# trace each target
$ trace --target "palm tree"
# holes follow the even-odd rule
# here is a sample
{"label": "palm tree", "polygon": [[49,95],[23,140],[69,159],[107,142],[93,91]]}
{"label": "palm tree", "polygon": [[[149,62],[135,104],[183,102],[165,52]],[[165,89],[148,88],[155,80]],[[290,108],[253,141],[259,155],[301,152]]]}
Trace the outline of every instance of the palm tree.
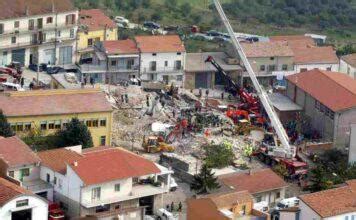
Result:
{"label": "palm tree", "polygon": [[204,164],[201,169],[199,174],[194,175],[194,179],[190,187],[191,190],[196,192],[198,194],[205,194],[212,190],[220,188],[220,186],[218,182],[217,183],[217,178],[213,175],[216,173],[213,173],[211,168]]}

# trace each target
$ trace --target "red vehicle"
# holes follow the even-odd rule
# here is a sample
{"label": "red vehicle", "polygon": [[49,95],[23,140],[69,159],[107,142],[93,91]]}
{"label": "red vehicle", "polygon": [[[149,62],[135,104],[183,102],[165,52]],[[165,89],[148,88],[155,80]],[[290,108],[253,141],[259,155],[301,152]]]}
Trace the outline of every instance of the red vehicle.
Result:
{"label": "red vehicle", "polygon": [[57,203],[53,203],[49,204],[48,220],[64,220],[65,218],[65,214],[64,212]]}
{"label": "red vehicle", "polygon": [[20,72],[15,69],[7,67],[0,67],[0,73],[7,74],[17,79],[20,79],[22,74],[21,70]]}

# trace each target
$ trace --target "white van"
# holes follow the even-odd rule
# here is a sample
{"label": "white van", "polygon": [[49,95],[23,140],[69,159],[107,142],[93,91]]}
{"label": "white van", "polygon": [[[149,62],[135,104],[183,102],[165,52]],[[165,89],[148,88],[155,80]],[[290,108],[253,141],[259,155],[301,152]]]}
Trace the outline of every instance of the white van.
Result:
{"label": "white van", "polygon": [[292,197],[290,198],[284,199],[277,203],[277,206],[276,204],[275,210],[279,210],[291,207],[299,206],[299,202],[300,200],[296,197]]}
{"label": "white van", "polygon": [[1,83],[0,84],[0,90],[9,91],[25,91],[25,89],[21,88],[21,85],[8,82],[3,82]]}
{"label": "white van", "polygon": [[265,212],[265,213],[269,211],[269,207],[267,202],[266,201],[262,201],[258,203],[254,203],[253,205],[253,209],[257,210],[261,212]]}

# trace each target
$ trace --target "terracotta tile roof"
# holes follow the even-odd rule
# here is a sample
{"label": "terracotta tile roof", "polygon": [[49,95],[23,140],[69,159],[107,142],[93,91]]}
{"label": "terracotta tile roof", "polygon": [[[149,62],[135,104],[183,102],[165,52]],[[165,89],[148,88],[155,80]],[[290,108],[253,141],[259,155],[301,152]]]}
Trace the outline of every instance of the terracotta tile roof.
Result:
{"label": "terracotta tile roof", "polygon": [[355,67],[356,69],[356,53],[351,54],[347,55],[341,57],[341,59],[353,67]]}
{"label": "terracotta tile roof", "polygon": [[117,26],[114,21],[112,21],[109,17],[105,15],[103,11],[99,9],[90,9],[88,10],[80,10],[79,14],[80,20],[79,19],[80,25],[85,25],[88,29],[88,31],[105,30],[105,26],[108,29],[112,28],[117,28]]}
{"label": "terracotta tile roof", "polygon": [[210,196],[209,197],[214,203],[217,207],[219,209],[230,207],[238,203],[244,203],[253,202],[253,198],[251,194],[247,191],[238,191],[240,192],[223,193],[217,194],[213,194]]}
{"label": "terracotta tile roof", "polygon": [[71,114],[101,112],[107,112],[112,111],[111,105],[107,100],[104,93],[98,90],[90,90],[85,89],[81,90],[48,90],[36,91],[16,92],[0,95],[0,107],[6,116],[23,116],[46,115]]}
{"label": "terracotta tile roof", "polygon": [[320,192],[303,195],[299,197],[302,201],[317,213],[323,218],[335,216],[352,212],[356,212],[356,180],[351,180],[353,181],[348,181],[346,186],[341,187],[333,189],[321,191]]}
{"label": "terracotta tile roof", "polygon": [[249,58],[262,57],[291,57],[294,55],[293,52],[286,42],[257,42],[253,43],[243,43],[241,44],[247,57]]}
{"label": "terracotta tile roof", "polygon": [[226,185],[230,187],[234,187],[235,191],[242,191],[246,190],[252,194],[269,191],[272,190],[282,188],[287,186],[283,179],[276,174],[270,169],[263,169],[259,170],[255,170],[250,173],[252,174],[246,173],[236,173],[223,175],[218,178]]}
{"label": "terracotta tile roof", "polygon": [[203,199],[188,199],[187,202],[188,209],[187,210],[187,220],[196,220],[200,219],[209,220],[227,220],[231,218],[226,217],[220,212],[219,211],[214,203],[211,199],[205,198],[201,198]]}
{"label": "terracotta tile roof", "polygon": [[136,177],[158,173],[160,172],[159,168],[152,162],[138,155],[120,148],[114,148],[103,150],[83,153],[83,157],[77,160],[77,167],[72,162],[70,165],[71,167],[77,174],[86,185],[98,184],[114,180],[123,179],[132,177]]}
{"label": "terracotta tile roof", "polygon": [[111,55],[114,54],[138,54],[139,52],[138,47],[137,49],[136,43],[132,40],[129,39],[125,40],[121,40],[109,41],[105,41],[103,42],[103,46],[105,49],[106,53]]}
{"label": "terracotta tile roof", "polygon": [[66,174],[66,165],[69,164],[73,163],[75,161],[79,160],[83,156],[78,153],[74,151],[65,149],[66,148],[61,148],[59,149],[50,150],[46,151],[38,152],[38,156],[40,157],[42,162],[41,164],[53,170],[62,174]]}
{"label": "terracotta tile roof", "polygon": [[26,12],[26,8],[28,8],[28,14],[29,16],[49,14],[52,13],[52,3],[53,1],[55,11],[59,13],[63,12],[76,10],[71,0],[50,0],[52,1],[46,0],[0,0],[0,19],[5,19],[23,17],[27,17]]}
{"label": "terracotta tile roof", "polygon": [[292,35],[290,36],[276,36],[269,38],[273,42],[287,42],[294,54],[294,60],[295,64],[338,64],[339,62],[336,52],[332,46],[318,47],[312,38],[308,36]]}
{"label": "terracotta tile roof", "polygon": [[1,138],[0,141],[0,160],[2,160],[10,167],[20,166],[34,164],[40,162],[40,158],[21,140],[17,137],[15,136],[13,137],[5,138]]}
{"label": "terracotta tile roof", "polygon": [[26,194],[27,195],[32,195],[32,192],[28,191],[21,187],[3,178],[0,178],[0,207],[4,205],[9,201],[18,196]]}
{"label": "terracotta tile roof", "polygon": [[183,43],[178,35],[158,35],[156,36],[137,36],[136,35],[135,40],[140,51],[144,53],[148,53],[163,52],[161,53],[170,52],[185,52],[185,48]]}
{"label": "terracotta tile roof", "polygon": [[345,74],[326,71],[315,69],[309,71],[303,72],[288,76],[287,80],[296,85],[301,89],[312,96],[321,103],[329,108],[335,112],[351,108],[356,107],[356,80],[352,79],[352,78]]}

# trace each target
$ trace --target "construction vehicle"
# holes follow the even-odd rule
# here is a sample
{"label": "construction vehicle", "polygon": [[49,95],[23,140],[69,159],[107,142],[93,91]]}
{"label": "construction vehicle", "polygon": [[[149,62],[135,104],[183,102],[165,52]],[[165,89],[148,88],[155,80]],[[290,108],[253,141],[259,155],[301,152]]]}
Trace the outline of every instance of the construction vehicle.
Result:
{"label": "construction vehicle", "polygon": [[7,67],[0,67],[0,74],[5,74],[9,75],[18,80],[22,79],[21,78],[22,72],[21,70],[19,71],[13,68]]}
{"label": "construction vehicle", "polygon": [[164,142],[163,138],[162,138],[155,136],[150,136],[146,138],[144,135],[143,139],[143,143],[142,145],[146,152],[149,153],[168,152],[172,152],[176,149],[174,147]]}
{"label": "construction vehicle", "polygon": [[[226,27],[231,38],[232,43],[234,48],[238,54],[240,58],[243,63],[256,91],[259,98],[259,103],[261,103],[270,120],[272,126],[275,132],[278,137],[278,141],[274,141],[274,145],[268,146],[267,150],[264,155],[268,155],[268,158],[277,163],[281,164],[285,164],[290,170],[290,174],[295,174],[304,173],[306,169],[307,165],[304,161],[297,156],[295,147],[291,146],[289,142],[289,138],[273,107],[269,98],[266,92],[262,87],[259,82],[253,69],[244,51],[236,37],[234,32],[228,19],[219,1],[220,0],[213,0],[216,8],[223,22]],[[207,62],[211,62],[220,72],[225,73],[218,63],[215,62],[213,58],[208,58]],[[240,96],[244,99],[244,94],[242,89],[236,90]],[[267,146],[263,144],[259,150],[255,153],[261,154],[263,149]],[[243,100],[250,104],[255,100],[248,99],[248,96]],[[251,107],[258,107],[257,102],[255,106],[251,105]],[[235,88],[238,88],[237,85],[234,85]],[[227,74],[224,75],[228,76]]]}
{"label": "construction vehicle", "polygon": [[65,219],[65,215],[63,210],[60,208],[59,204],[55,203],[50,203],[48,207],[48,220],[63,220]]}

